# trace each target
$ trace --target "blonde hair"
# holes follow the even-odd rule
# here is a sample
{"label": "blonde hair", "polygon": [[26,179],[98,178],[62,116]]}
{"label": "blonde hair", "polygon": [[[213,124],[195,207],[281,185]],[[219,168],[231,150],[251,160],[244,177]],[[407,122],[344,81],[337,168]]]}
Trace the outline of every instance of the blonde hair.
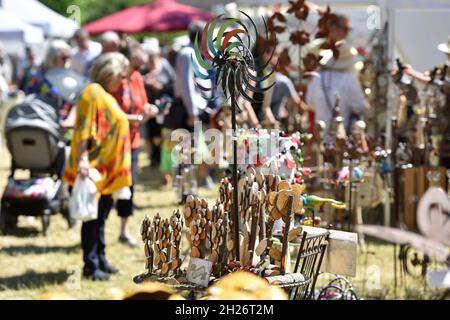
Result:
{"label": "blonde hair", "polygon": [[68,55],[70,55],[70,47],[65,41],[61,40],[55,40],[50,43],[50,44],[47,50],[46,55],[44,61],[44,68],[47,69],[51,68],[55,66],[55,59],[62,55],[65,50]]}
{"label": "blonde hair", "polygon": [[92,82],[98,83],[106,89],[109,82],[111,78],[116,77],[128,72],[129,68],[129,61],[123,54],[117,52],[102,54],[95,62],[92,67],[90,71],[90,78]]}

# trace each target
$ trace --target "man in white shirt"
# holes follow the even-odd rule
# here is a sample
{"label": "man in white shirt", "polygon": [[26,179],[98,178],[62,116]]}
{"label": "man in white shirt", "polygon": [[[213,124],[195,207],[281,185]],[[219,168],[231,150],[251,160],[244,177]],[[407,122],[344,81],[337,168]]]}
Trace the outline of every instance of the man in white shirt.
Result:
{"label": "man in white shirt", "polygon": [[88,76],[88,67],[94,58],[96,58],[101,52],[102,48],[100,44],[91,40],[87,31],[83,29],[78,29],[75,33],[72,40],[76,43],[76,47],[72,55],[72,59],[71,68],[76,72],[81,75]]}
{"label": "man in white shirt", "polygon": [[[193,46],[195,39],[195,35],[199,35],[198,40],[200,43],[202,33],[205,23],[198,21],[194,21],[189,27],[190,44],[182,48],[176,56],[175,71],[176,75],[174,85],[174,94],[176,99],[181,99],[188,115],[187,121],[187,125],[189,128],[193,128],[196,121],[198,121],[200,112],[206,108],[207,102],[203,97],[199,88],[195,84],[194,79],[194,73],[192,63],[192,57],[195,57],[195,52]],[[207,80],[207,84],[203,85],[207,88],[211,88],[211,81]],[[201,82],[200,78],[195,80],[196,81]]]}
{"label": "man in white shirt", "polygon": [[[200,89],[196,86],[195,81],[205,88],[212,88],[212,80],[194,79],[194,73],[192,63],[194,57],[195,60],[195,51],[193,47],[197,35],[200,44],[203,29],[207,23],[200,21],[193,21],[189,27],[189,32],[190,44],[182,48],[177,55],[175,65],[175,73],[174,92],[175,100],[179,100],[185,109],[187,114],[187,119],[181,119],[185,121],[185,125],[189,130],[193,130],[196,123],[200,121],[199,117],[202,112],[207,108],[208,102],[202,95]],[[199,168],[200,173],[205,179],[204,183],[206,187],[212,189],[214,185],[209,168],[204,162]],[[203,161],[208,155],[203,134],[202,134],[196,147],[198,152],[203,153]],[[208,72],[200,68],[204,75]]]}
{"label": "man in white shirt", "polygon": [[306,98],[307,105],[315,112],[315,122],[324,121],[326,125],[326,133],[328,130],[333,116],[333,112],[338,96],[341,114],[344,119],[344,125],[348,132],[351,126],[351,120],[352,116],[361,116],[368,107],[363,91],[354,67],[356,62],[358,62],[358,55],[357,50],[344,43],[339,49],[340,54],[338,59],[331,58],[324,67],[312,81],[308,88]]}

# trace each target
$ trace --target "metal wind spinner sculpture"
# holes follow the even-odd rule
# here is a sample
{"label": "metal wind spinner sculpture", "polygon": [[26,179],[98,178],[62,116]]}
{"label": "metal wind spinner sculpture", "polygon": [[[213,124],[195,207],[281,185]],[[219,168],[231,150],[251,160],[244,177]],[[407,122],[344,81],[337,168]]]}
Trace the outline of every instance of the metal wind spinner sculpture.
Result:
{"label": "metal wind spinner sculpture", "polygon": [[[231,101],[233,140],[233,200],[234,233],[235,239],[239,240],[239,225],[237,179],[238,181],[237,166],[237,143],[236,120],[236,111],[239,107],[237,101],[240,96],[251,102],[255,101],[248,93],[262,93],[270,89],[274,84],[263,87],[262,83],[272,75],[274,69],[265,75],[261,75],[269,64],[276,48],[272,48],[271,57],[260,66],[257,66],[257,62],[264,53],[264,49],[259,51],[259,55],[254,57],[252,53],[252,47],[256,45],[259,35],[258,29],[255,23],[246,13],[239,11],[248,19],[254,31],[253,37],[245,23],[235,18],[226,18],[221,15],[208,22],[203,30],[199,47],[198,34],[194,45],[195,55],[192,59],[192,63],[196,79],[207,80],[211,81],[211,87],[205,87],[196,81],[196,85],[203,93],[204,99],[215,100],[214,92],[222,92],[226,99]],[[239,242],[235,240],[235,259],[239,261]],[[266,39],[268,39],[268,33],[265,21],[263,17]],[[217,34],[214,38],[214,32],[220,23]],[[211,96],[205,96],[209,92]]]}
{"label": "metal wind spinner sculpture", "polygon": [[[222,91],[226,99],[236,100],[240,96],[249,101],[255,101],[247,93],[252,92],[264,93],[274,85],[272,84],[264,88],[259,85],[271,76],[274,70],[263,76],[257,76],[266,69],[270,62],[270,59],[258,67],[256,62],[261,56],[254,57],[252,53],[252,47],[254,47],[259,37],[259,33],[255,23],[245,12],[239,11],[248,18],[254,30],[254,40],[248,28],[241,20],[234,18],[222,18],[222,14],[216,18],[208,22],[202,33],[200,46],[199,48],[198,35],[194,45],[196,59],[193,63],[194,74],[196,79],[211,80],[212,85],[209,89],[196,82],[196,86],[204,93],[211,92],[218,90]],[[264,23],[266,40],[268,38],[268,31],[264,18],[262,18]],[[215,38],[214,37],[214,31],[219,23],[222,23]],[[203,94],[205,99],[215,99],[212,94],[210,98]],[[207,73],[205,75],[200,69],[201,66]],[[239,27],[229,30],[234,25],[238,25]],[[259,55],[264,54],[261,49]],[[275,49],[273,47],[272,56]]]}

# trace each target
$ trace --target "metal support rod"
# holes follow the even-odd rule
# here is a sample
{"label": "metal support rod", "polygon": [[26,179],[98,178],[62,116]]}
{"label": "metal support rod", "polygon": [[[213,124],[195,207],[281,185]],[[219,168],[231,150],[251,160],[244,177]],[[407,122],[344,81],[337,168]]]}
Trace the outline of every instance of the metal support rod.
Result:
{"label": "metal support rod", "polygon": [[[303,232],[303,235],[300,244],[298,254],[296,260],[295,266],[294,268],[294,272],[292,273],[297,273],[299,270],[299,266],[301,257],[305,243],[307,234],[307,232]],[[300,270],[301,273],[304,270]]]}
{"label": "metal support rod", "polygon": [[234,234],[235,242],[234,240],[235,252],[235,260],[238,261],[240,260],[240,251],[239,222],[238,197],[238,188],[237,157],[237,138],[236,113],[237,103],[236,98],[232,93],[231,98],[231,109],[232,113],[231,117],[232,123],[232,132],[233,154],[233,166],[232,170],[233,178],[233,214]]}
{"label": "metal support rod", "polygon": [[392,187],[391,183],[388,182],[392,179],[391,174],[387,173],[386,172],[383,176],[383,183],[385,192],[384,193],[384,204],[383,202],[384,208],[384,224],[386,227],[390,226],[391,214],[391,205]]}
{"label": "metal support rod", "polygon": [[393,170],[393,175],[392,173],[393,181],[392,187],[393,197],[393,205],[395,212],[394,211],[395,217],[395,222],[396,226],[403,229],[404,220],[403,216],[403,212],[404,208],[401,208],[401,203],[399,202],[400,178],[400,169],[397,164],[397,159],[396,152],[397,154],[398,136],[398,123],[396,117],[392,117],[391,126],[391,130],[392,144],[390,148],[391,150],[391,158]]}
{"label": "metal support rod", "polygon": [[315,222],[316,217],[320,216],[319,215],[319,213],[320,207],[314,207],[313,211],[312,209],[313,214],[312,218],[313,222],[312,220],[312,226],[315,227],[314,220]]}
{"label": "metal support rod", "polygon": [[350,179],[349,186],[349,206],[347,216],[347,230],[350,231],[351,231],[352,217],[352,210],[353,202],[352,204],[353,192],[353,184],[351,180]]}
{"label": "metal support rod", "polygon": [[319,259],[318,264],[316,268],[317,272],[314,273],[314,277],[313,277],[311,286],[309,294],[308,299],[314,299],[314,291],[317,280],[319,273],[319,271],[321,267],[325,253],[325,252],[327,248],[327,244],[323,244],[321,245],[320,246],[321,250]]}
{"label": "metal support rod", "polygon": [[[358,185],[361,185],[359,184],[358,183],[355,189],[355,194],[354,201],[356,210],[355,211],[356,225],[363,225],[363,221],[362,208],[361,204],[359,200],[359,190]],[[358,241],[361,248],[362,252],[365,252],[366,250],[365,242],[364,233],[360,232],[358,232]]]}
{"label": "metal support rod", "polygon": [[[390,74],[388,70],[392,69],[392,63],[394,62],[395,26],[395,13],[393,1],[384,0],[382,3],[386,15],[387,25],[387,61],[385,62],[386,74]],[[385,150],[391,150],[392,146],[392,130],[391,119],[394,114],[395,107],[395,103],[394,99],[395,95],[394,90],[394,84],[391,77],[387,77],[388,81],[387,96],[386,125],[386,129]],[[390,193],[386,193],[384,208],[385,225],[390,226],[391,217],[392,213],[391,196],[395,190],[390,188]],[[393,179],[394,183],[391,184],[391,188],[394,188],[395,180],[395,176],[388,177],[388,179]]]}
{"label": "metal support rod", "polygon": [[353,181],[352,183],[353,177],[353,165],[351,159],[349,162],[349,198],[347,211],[346,215],[347,223],[347,231],[351,231],[352,215],[352,210],[353,202],[352,204],[353,190]]}
{"label": "metal support rod", "polygon": [[397,257],[397,246],[394,242],[394,297],[397,297]]}
{"label": "metal support rod", "polygon": [[[299,247],[297,256],[293,273],[295,273],[299,272],[299,268],[300,260],[302,257],[302,255],[305,243],[306,242],[307,232],[303,231],[303,234],[300,245]],[[296,288],[292,290],[290,297],[291,297],[290,300],[295,300],[297,296],[298,292],[298,287],[296,287]],[[301,272],[303,272],[303,266],[300,271]]]}

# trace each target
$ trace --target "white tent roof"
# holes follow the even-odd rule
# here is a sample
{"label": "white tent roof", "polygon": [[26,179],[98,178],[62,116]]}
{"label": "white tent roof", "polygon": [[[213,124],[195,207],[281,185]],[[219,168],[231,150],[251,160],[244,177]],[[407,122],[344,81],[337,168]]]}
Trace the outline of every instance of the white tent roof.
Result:
{"label": "white tent roof", "polygon": [[42,30],[27,23],[14,16],[2,9],[0,9],[0,36],[17,36],[21,38],[21,40],[27,43],[37,43],[42,42],[44,38]]}
{"label": "white tent roof", "polygon": [[35,26],[43,29],[46,36],[51,37],[57,37],[68,38],[72,36],[75,30],[79,28],[78,24],[73,20],[65,17],[50,9],[38,1],[34,0],[2,0],[0,3],[2,4],[2,8],[24,21]]}
{"label": "white tent roof", "polygon": [[0,41],[8,54],[23,54],[25,45],[36,44],[42,43],[44,40],[44,35],[41,29],[28,24],[19,19],[2,9],[0,9]]}

